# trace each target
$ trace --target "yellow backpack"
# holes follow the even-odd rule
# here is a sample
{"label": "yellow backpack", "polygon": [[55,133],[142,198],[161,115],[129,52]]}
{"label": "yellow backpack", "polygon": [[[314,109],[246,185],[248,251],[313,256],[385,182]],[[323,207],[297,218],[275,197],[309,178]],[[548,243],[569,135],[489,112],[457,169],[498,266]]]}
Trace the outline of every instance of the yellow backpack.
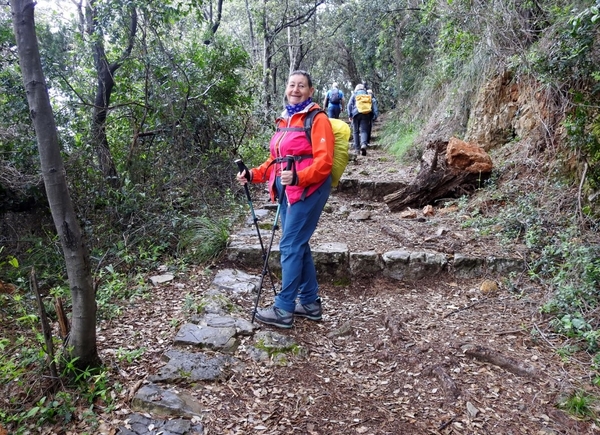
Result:
{"label": "yellow backpack", "polygon": [[371,113],[372,109],[372,96],[368,94],[360,94],[355,96],[356,106],[359,113],[363,114],[367,114]]}
{"label": "yellow backpack", "polygon": [[[332,175],[332,187],[337,187],[349,160],[349,140],[351,133],[350,128],[346,122],[339,119],[328,118],[331,124],[335,139],[333,158]],[[304,128],[308,139],[312,144],[311,137],[311,130],[313,119],[319,113],[327,114],[322,110],[311,110],[304,119]]]}

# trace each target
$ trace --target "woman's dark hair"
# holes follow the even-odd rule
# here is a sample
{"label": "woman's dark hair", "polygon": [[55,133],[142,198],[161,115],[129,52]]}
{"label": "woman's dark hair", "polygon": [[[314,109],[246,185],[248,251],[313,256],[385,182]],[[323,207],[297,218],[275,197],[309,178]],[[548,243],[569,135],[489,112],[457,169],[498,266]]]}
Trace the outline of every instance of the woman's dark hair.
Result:
{"label": "woman's dark hair", "polygon": [[301,70],[296,70],[292,72],[291,72],[289,76],[290,77],[294,75],[301,75],[307,78],[308,83],[309,87],[313,87],[312,79],[310,75],[307,71]]}

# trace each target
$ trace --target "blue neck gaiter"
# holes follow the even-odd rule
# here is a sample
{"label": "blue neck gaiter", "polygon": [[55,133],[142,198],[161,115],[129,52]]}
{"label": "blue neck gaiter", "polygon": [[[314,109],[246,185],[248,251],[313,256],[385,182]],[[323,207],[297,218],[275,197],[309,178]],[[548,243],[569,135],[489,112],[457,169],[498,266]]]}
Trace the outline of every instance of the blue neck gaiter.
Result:
{"label": "blue neck gaiter", "polygon": [[312,98],[309,97],[308,99],[301,103],[293,105],[287,105],[285,106],[287,113],[290,117],[294,114],[299,112],[303,110],[309,105],[312,103]]}

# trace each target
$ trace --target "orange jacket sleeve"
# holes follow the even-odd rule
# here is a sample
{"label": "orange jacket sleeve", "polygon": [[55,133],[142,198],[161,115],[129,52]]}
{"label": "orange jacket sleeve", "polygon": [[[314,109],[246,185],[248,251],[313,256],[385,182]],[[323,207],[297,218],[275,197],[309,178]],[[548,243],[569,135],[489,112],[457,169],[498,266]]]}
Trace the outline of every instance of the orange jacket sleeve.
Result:
{"label": "orange jacket sleeve", "polygon": [[258,167],[250,170],[252,175],[251,182],[254,183],[264,183],[268,181],[269,177],[269,171],[273,168],[269,168],[272,161],[276,158],[270,154],[268,158]]}

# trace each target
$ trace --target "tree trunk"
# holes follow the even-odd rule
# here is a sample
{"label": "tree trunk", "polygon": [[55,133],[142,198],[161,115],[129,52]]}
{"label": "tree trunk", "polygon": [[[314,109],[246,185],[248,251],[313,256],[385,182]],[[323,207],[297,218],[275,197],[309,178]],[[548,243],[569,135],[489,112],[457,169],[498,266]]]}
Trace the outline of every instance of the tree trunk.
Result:
{"label": "tree trunk", "polygon": [[210,17],[208,21],[211,26],[211,37],[215,38],[214,37],[220,25],[222,17],[223,1],[225,0],[217,0],[217,10],[216,17],[213,16],[213,8],[212,1],[210,1]]}
{"label": "tree trunk", "polygon": [[352,91],[360,81],[360,77],[352,52],[346,44],[342,42],[338,42],[338,48],[344,63],[343,67],[348,78],[352,85]]}
{"label": "tree trunk", "polygon": [[34,20],[34,10],[35,2],[31,0],[11,0],[13,19],[13,25],[26,94],[37,138],[42,173],[53,220],[60,238],[66,265],[73,305],[72,328],[66,347],[71,350],[70,357],[77,358],[77,366],[82,367],[97,366],[100,362],[97,351],[96,336],[96,303],[88,251],[83,241],[79,224],[69,195],[65,172],[59,146],[58,134],[41,65]]}
{"label": "tree trunk", "polygon": [[270,86],[271,62],[271,44],[272,42],[269,37],[269,33],[267,32],[268,20],[266,2],[263,2],[262,18],[262,35],[263,43],[262,66],[264,98],[265,112],[268,113],[271,107],[271,92],[269,86]]}
{"label": "tree trunk", "polygon": [[446,149],[449,143],[445,141],[436,141],[428,145],[421,159],[421,167],[413,183],[398,191],[384,196],[384,200],[391,212],[398,212],[408,207],[420,208],[441,199],[456,198],[469,193],[482,186],[483,181],[489,178],[490,173],[472,173],[449,167],[446,162]]}
{"label": "tree trunk", "polygon": [[97,84],[91,130],[100,168],[108,184],[115,189],[120,186],[120,182],[115,164],[111,154],[106,129],[106,124],[112,93],[115,83],[114,78],[116,72],[130,55],[132,51],[137,30],[137,12],[135,8],[131,7],[130,23],[127,35],[127,44],[118,60],[112,63],[108,61],[104,45],[102,31],[96,26],[96,1],[90,1],[86,8],[86,15],[88,32],[94,39],[93,54],[97,77]]}
{"label": "tree trunk", "polygon": [[254,21],[251,10],[248,0],[245,0],[246,11],[248,19],[249,32],[251,52],[252,59],[253,63],[257,61],[260,57],[259,50],[257,46],[255,34],[254,29]]}
{"label": "tree trunk", "polygon": [[113,72],[107,63],[102,42],[96,42],[94,49],[94,57],[97,74],[97,86],[93,112],[91,133],[94,141],[100,169],[105,179],[110,186],[114,188],[118,188],[119,184],[118,174],[110,151],[109,144],[106,132],[106,121],[108,113],[108,109],[114,84]]}

